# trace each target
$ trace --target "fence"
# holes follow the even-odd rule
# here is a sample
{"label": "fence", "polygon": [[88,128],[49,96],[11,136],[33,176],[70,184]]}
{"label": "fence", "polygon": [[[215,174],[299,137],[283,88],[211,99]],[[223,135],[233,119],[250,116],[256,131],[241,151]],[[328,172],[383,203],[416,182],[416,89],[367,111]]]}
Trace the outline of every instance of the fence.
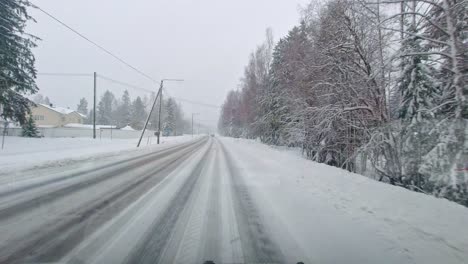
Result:
{"label": "fence", "polygon": [[[74,128],[56,127],[54,128],[38,128],[41,137],[57,138],[62,137],[69,137],[73,138],[78,137],[84,137],[93,138],[93,129]],[[96,133],[96,138],[107,138],[126,139],[137,138],[141,135],[141,131],[133,130],[110,129],[106,128],[107,129],[98,129]],[[21,136],[22,132],[22,128],[7,128],[5,132],[7,136]],[[146,130],[144,137],[146,138],[150,136],[154,136],[154,131]],[[0,135],[3,135],[3,128],[0,128]]]}

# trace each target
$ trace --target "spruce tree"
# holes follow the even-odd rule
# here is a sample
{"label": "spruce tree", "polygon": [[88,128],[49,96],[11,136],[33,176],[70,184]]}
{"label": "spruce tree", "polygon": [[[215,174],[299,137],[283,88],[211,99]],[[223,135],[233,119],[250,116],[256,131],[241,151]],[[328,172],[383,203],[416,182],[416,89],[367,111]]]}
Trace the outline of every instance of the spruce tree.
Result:
{"label": "spruce tree", "polygon": [[[419,122],[418,121],[433,117],[431,110],[434,106],[435,99],[439,93],[439,90],[435,80],[433,79],[434,71],[428,63],[427,64],[428,55],[423,55],[426,50],[424,48],[421,43],[423,41],[417,35],[417,29],[411,25],[408,30],[412,35],[403,40],[401,49],[402,61],[402,66],[403,70],[398,82],[398,88],[402,96],[402,102],[400,107],[399,116],[401,119]],[[410,56],[405,54],[415,54]]]}
{"label": "spruce tree", "polygon": [[171,98],[169,98],[165,103],[165,112],[166,112],[163,125],[163,131],[164,131],[169,134],[173,134],[175,130],[177,114],[177,106],[175,100]]}
{"label": "spruce tree", "polygon": [[117,119],[119,128],[120,127],[124,127],[130,124],[131,120],[131,107],[132,107],[129,93],[126,89],[123,94],[119,105],[117,109],[116,119]]}
{"label": "spruce tree", "polygon": [[82,114],[85,115],[89,114],[88,113],[88,108],[87,110],[88,104],[88,103],[86,99],[87,98],[81,98],[79,104],[77,106],[77,111]]}
{"label": "spruce tree", "polygon": [[414,23],[409,25],[407,30],[410,34],[403,40],[400,51],[402,58],[401,62],[402,70],[401,75],[398,81],[398,89],[401,94],[402,100],[399,110],[399,116],[401,120],[402,128],[400,133],[402,144],[402,166],[404,179],[403,183],[407,185],[411,188],[423,188],[429,177],[424,177],[419,170],[424,161],[424,157],[434,146],[434,137],[430,132],[432,128],[433,119],[434,115],[432,111],[434,107],[439,90],[436,82],[433,78],[435,72],[428,62],[428,55],[424,55],[427,50],[422,44],[422,39],[418,37],[418,30]]}
{"label": "spruce tree", "polygon": [[115,97],[112,92],[111,92],[107,90],[102,97],[98,105],[97,110],[97,115],[96,120],[97,118],[97,123],[101,125],[110,125],[116,121],[114,120],[113,119],[113,113],[115,101]]}
{"label": "spruce tree", "polygon": [[22,136],[25,137],[38,137],[39,135],[37,128],[33,119],[32,116],[29,116],[26,123],[22,126]]}
{"label": "spruce tree", "polygon": [[2,0],[0,11],[0,103],[3,109],[1,117],[5,119],[11,119],[22,124],[26,122],[26,114],[30,112],[30,100],[24,96],[38,92],[38,88],[35,82],[36,74],[35,63],[35,59],[31,49],[36,47],[35,41],[38,39],[30,34],[25,33],[25,28],[28,21],[34,19],[27,14],[27,7],[32,4],[26,0]]}
{"label": "spruce tree", "polygon": [[132,104],[132,108],[131,123],[132,128],[137,129],[139,130],[143,128],[146,115],[145,107],[140,97],[138,96],[134,101]]}

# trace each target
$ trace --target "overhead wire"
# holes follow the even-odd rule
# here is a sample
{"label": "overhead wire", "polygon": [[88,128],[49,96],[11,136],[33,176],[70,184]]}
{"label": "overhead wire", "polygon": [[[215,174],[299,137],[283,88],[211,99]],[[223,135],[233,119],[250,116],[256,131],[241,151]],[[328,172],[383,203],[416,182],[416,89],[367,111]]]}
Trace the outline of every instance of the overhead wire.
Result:
{"label": "overhead wire", "polygon": [[166,88],[164,88],[163,91],[168,94],[169,94],[169,98],[170,97],[176,100],[184,102],[191,104],[198,105],[211,108],[215,108],[218,109],[222,107],[216,105],[210,104],[205,103],[191,100],[186,99],[174,96],[171,95],[170,94]]}
{"label": "overhead wire", "polygon": [[89,38],[84,35],[56,17],[50,13],[46,11],[40,7],[34,4],[32,4],[32,8],[33,7],[40,11],[54,20],[80,37],[87,41],[99,49],[104,52],[136,72],[155,83],[156,83],[160,82],[158,81],[129,63],[120,57],[121,56],[116,55],[110,51]]}
{"label": "overhead wire", "polygon": [[[127,62],[123,59],[84,35],[64,22],[35,4],[32,5],[32,6],[57,22],[77,35],[83,39],[87,41],[99,49],[141,75],[155,83],[158,83],[159,81],[153,78],[136,67]],[[99,77],[110,82],[131,88],[136,89],[147,92],[155,92],[150,90],[119,81],[99,74],[98,77]],[[80,76],[85,77],[92,76],[92,74],[72,73],[39,73],[39,75],[50,76]],[[177,100],[188,103],[207,107],[216,108],[220,108],[220,106],[199,102],[177,97],[171,97]]]}
{"label": "overhead wire", "polygon": [[97,77],[110,82],[116,84],[126,87],[134,89],[139,90],[150,93],[151,93],[155,92],[148,89],[137,86],[130,84],[117,80],[105,76],[100,74],[97,74]]}
{"label": "overhead wire", "polygon": [[94,74],[82,73],[66,73],[48,72],[40,72],[36,74],[38,75],[45,76],[55,76],[72,77],[72,76],[79,77],[92,77],[93,75]]}

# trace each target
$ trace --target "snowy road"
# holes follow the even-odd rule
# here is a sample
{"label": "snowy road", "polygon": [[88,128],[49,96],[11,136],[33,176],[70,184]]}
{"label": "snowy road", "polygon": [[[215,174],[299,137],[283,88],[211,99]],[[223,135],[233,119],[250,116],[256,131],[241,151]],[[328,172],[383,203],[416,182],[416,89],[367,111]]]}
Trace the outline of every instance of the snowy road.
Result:
{"label": "snowy road", "polygon": [[[153,152],[144,152],[104,163],[71,170],[66,166],[49,174],[39,170],[20,181],[13,181],[0,185],[0,263],[62,262],[67,263],[202,263],[208,259],[218,263],[327,263],[464,263],[468,256],[468,236],[465,225],[468,221],[468,210],[453,203],[375,182],[356,175],[339,175],[342,171],[313,163],[292,155],[253,144],[234,140],[206,137],[170,146]],[[390,213],[377,198],[368,201],[367,192],[380,192],[383,201],[394,195],[391,199],[396,203],[409,197],[416,203],[413,208],[401,208]],[[425,224],[414,226],[419,220],[416,216],[426,220]],[[349,184],[333,180],[349,179]],[[358,186],[366,187],[359,193]],[[304,175],[313,176],[305,180]]]}

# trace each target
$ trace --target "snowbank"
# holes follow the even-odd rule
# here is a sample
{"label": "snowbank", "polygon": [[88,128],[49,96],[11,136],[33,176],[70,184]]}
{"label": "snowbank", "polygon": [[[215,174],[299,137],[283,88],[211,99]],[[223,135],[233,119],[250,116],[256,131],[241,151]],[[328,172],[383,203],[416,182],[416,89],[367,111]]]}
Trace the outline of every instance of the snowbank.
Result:
{"label": "snowbank", "polygon": [[468,263],[468,208],[452,202],[375,181],[363,176],[301,158],[296,152],[279,150],[254,141],[240,139],[222,138],[222,142],[228,154],[234,162],[234,166],[241,174],[260,207],[286,252],[296,252],[296,256],[306,256],[305,263],[431,263],[457,264]]}
{"label": "snowbank", "polygon": [[[84,124],[74,123],[70,123],[65,125],[64,126],[64,127],[69,128],[76,128],[89,129],[93,129],[93,125],[91,124]],[[113,125],[96,125],[96,129],[116,129],[117,127]]]}
{"label": "snowbank", "polygon": [[[34,138],[12,137],[6,137],[4,149],[0,151],[0,174],[14,170],[18,170],[33,166],[37,166],[43,163],[53,163],[60,160],[78,160],[82,158],[88,158],[91,156],[96,156],[113,153],[117,156],[120,151],[133,150],[137,150],[136,145],[139,138],[129,139],[114,139],[70,138]],[[162,137],[161,144],[178,144],[192,139],[192,136],[180,136],[178,137]],[[144,148],[149,145],[154,149],[156,142],[156,138],[144,138],[141,145]]]}

